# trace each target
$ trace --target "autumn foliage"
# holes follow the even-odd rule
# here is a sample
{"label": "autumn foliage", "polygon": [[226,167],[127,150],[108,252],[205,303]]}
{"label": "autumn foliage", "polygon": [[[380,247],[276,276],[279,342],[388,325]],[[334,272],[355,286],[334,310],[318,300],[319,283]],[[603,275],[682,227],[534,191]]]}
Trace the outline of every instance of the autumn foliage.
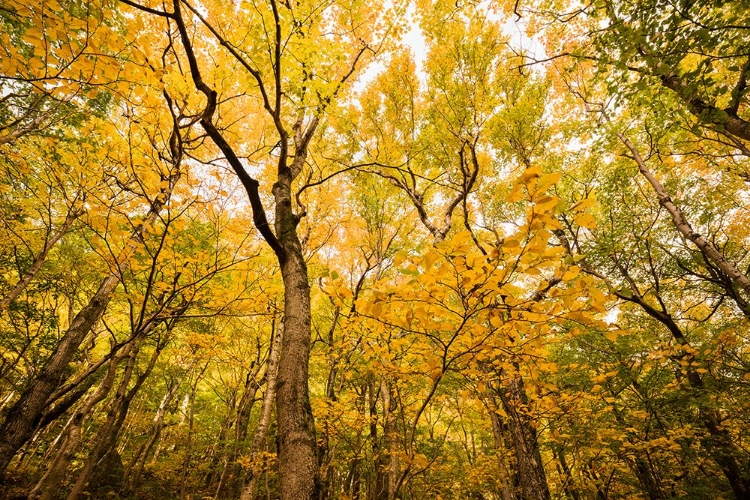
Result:
{"label": "autumn foliage", "polygon": [[750,11],[744,3],[635,0],[481,2],[423,1],[6,0],[0,11],[0,498],[57,499],[484,499],[488,500],[750,498],[750,116],[748,106]]}

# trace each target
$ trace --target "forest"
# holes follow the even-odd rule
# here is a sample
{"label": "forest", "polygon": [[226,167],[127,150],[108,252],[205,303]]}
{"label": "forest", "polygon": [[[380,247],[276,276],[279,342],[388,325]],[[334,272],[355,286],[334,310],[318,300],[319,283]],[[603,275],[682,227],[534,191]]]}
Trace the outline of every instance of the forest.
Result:
{"label": "forest", "polygon": [[750,3],[742,0],[100,0],[0,0],[0,499],[467,500],[750,499]]}

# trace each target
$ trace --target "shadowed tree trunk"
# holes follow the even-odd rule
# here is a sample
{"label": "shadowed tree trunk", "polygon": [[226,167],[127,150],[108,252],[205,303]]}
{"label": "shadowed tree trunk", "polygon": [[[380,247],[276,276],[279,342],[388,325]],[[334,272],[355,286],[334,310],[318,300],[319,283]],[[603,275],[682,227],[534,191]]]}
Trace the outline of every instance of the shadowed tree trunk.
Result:
{"label": "shadowed tree trunk", "polygon": [[[278,364],[284,333],[284,324],[282,320],[277,326],[272,339],[266,367],[266,391],[264,396],[259,421],[250,448],[250,456],[254,463],[258,454],[265,450],[268,431],[270,424],[271,416],[276,394]],[[245,479],[246,483],[242,490],[240,500],[255,500],[259,474],[252,468]]]}
{"label": "shadowed tree trunk", "polygon": [[508,416],[506,420],[513,446],[522,497],[526,500],[550,500],[551,497],[539,447],[537,432],[530,414],[529,404],[522,378],[516,374],[505,374],[509,378],[507,385],[494,387],[495,393],[500,400],[504,411]]}
{"label": "shadowed tree trunk", "polygon": [[59,490],[68,467],[79,448],[82,436],[82,429],[84,421],[94,407],[107,396],[113,384],[117,366],[121,360],[129,355],[128,350],[111,359],[109,365],[107,373],[95,392],[88,396],[79,409],[75,412],[67,429],[60,448],[50,464],[47,471],[39,481],[36,486],[29,494],[29,500],[52,500]]}
{"label": "shadowed tree trunk", "polygon": [[70,326],[39,373],[31,382],[8,412],[5,420],[0,428],[0,476],[4,475],[5,471],[16,453],[30,438],[39,421],[51,395],[61,385],[65,371],[83,341],[106,309],[119,282],[121,274],[130,267],[129,261],[133,253],[141,243],[144,228],[155,222],[160,212],[168,201],[174,188],[180,177],[181,148],[176,125],[172,137],[172,153],[173,169],[159,193],[154,199],[144,221],[135,228],[117,259],[117,265],[102,281],[98,289],[87,305],[81,309],[72,321]]}

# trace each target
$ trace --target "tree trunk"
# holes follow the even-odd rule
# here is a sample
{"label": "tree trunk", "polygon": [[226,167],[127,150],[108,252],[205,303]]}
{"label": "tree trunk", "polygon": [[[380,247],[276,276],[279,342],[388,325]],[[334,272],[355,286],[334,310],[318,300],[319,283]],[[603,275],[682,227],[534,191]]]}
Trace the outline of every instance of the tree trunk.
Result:
{"label": "tree trunk", "polygon": [[566,496],[572,500],[581,500],[581,496],[575,486],[571,469],[567,462],[563,447],[559,445],[555,445],[553,448],[553,454],[559,465],[558,472],[563,480],[563,486],[562,488]]}
{"label": "tree trunk", "polygon": [[550,500],[550,495],[537,438],[537,434],[532,418],[529,413],[528,400],[522,378],[517,374],[510,374],[511,379],[507,382],[507,386],[495,387],[495,391],[501,401],[504,410],[508,416],[507,423],[513,444],[522,496],[525,500]]}
{"label": "tree trunk", "polygon": [[[137,336],[134,342],[121,380],[114,400],[108,413],[107,419],[104,425],[97,433],[97,437],[94,442],[93,448],[85,462],[82,470],[67,500],[76,500],[80,495],[97,467],[111,453],[115,453],[116,444],[125,420],[128,414],[130,405],[145,381],[151,373],[162,350],[162,346],[157,346],[144,371],[138,377],[132,388],[128,391],[128,386],[134,372],[140,348],[146,334],[154,328],[155,324],[152,320],[144,326]],[[119,484],[117,490],[123,485]]]}
{"label": "tree trunk", "polygon": [[4,475],[5,471],[16,453],[30,438],[39,420],[49,398],[60,385],[66,369],[79,347],[94,325],[103,314],[119,282],[121,272],[128,268],[131,255],[140,244],[144,227],[153,223],[171,195],[173,189],[181,174],[177,170],[169,177],[167,185],[154,200],[144,222],[136,227],[117,259],[118,264],[102,281],[97,291],[86,306],[76,315],[67,331],[52,354],[36,377],[9,411],[0,430],[0,477]]}
{"label": "tree trunk", "polygon": [[127,396],[126,391],[131,379],[136,363],[138,354],[140,350],[140,344],[142,339],[138,339],[128,354],[127,364],[124,370],[113,402],[108,412],[107,418],[103,426],[97,432],[97,436],[94,440],[93,446],[87,458],[75,484],[67,499],[70,500],[75,500],[79,497],[87,483],[96,465],[99,461],[109,450],[107,444],[111,441],[110,437],[115,431],[117,418],[124,403]]}
{"label": "tree trunk", "polygon": [[279,429],[279,468],[282,500],[311,500],[317,496],[318,480],[318,465],[314,423],[308,389],[308,373],[311,327],[310,291],[306,265],[296,233],[292,228],[281,231],[281,241],[286,243],[287,257],[281,266],[284,289],[284,333],[279,364],[277,396],[277,418]]}
{"label": "tree trunk", "polygon": [[60,384],[65,370],[83,340],[104,311],[119,280],[117,273],[112,273],[105,278],[93,298],[79,313],[51,356],[37,376],[9,411],[0,433],[0,475],[4,473],[16,452],[27,442],[40,418],[49,397]]}
{"label": "tree trunk", "polygon": [[[265,450],[268,431],[270,424],[271,415],[276,396],[278,364],[285,329],[283,319],[278,325],[271,340],[266,368],[266,390],[261,409],[261,413],[255,433],[252,440],[250,454],[253,463],[258,453]],[[258,481],[259,472],[251,468],[250,476],[246,479],[247,483],[241,493],[240,500],[255,500]]]}
{"label": "tree trunk", "polygon": [[107,373],[94,393],[88,396],[79,409],[75,412],[67,429],[60,448],[43,476],[29,495],[29,500],[52,500],[59,490],[68,467],[79,447],[81,439],[82,427],[85,419],[94,407],[108,395],[114,381],[117,364],[127,355],[127,351],[121,355],[111,359],[109,365]]}

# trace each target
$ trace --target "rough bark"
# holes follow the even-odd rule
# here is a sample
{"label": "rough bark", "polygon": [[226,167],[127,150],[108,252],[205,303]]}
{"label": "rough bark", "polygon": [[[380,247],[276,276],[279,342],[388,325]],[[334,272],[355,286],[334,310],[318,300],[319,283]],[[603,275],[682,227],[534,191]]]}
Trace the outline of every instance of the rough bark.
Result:
{"label": "rough bark", "polygon": [[311,335],[311,316],[310,289],[306,265],[296,228],[299,220],[292,210],[291,184],[295,174],[299,172],[305,160],[305,151],[300,149],[298,145],[294,161],[290,167],[283,166],[280,159],[279,178],[274,187],[276,222],[276,233],[285,253],[279,258],[284,289],[284,333],[279,361],[277,395],[277,419],[279,431],[279,468],[281,497],[285,500],[311,500],[316,497],[319,486],[317,449],[313,416],[309,399],[308,378]]}
{"label": "rough bark", "polygon": [[495,387],[495,391],[501,402],[504,410],[508,416],[507,423],[513,445],[522,498],[526,500],[550,500],[550,494],[533,419],[529,413],[529,402],[524,388],[523,379],[518,375],[510,374],[506,385],[499,387]]}
{"label": "rough bark", "polygon": [[118,273],[111,273],[102,282],[99,288],[91,300],[76,316],[70,327],[40,372],[10,410],[0,431],[0,474],[4,473],[15,453],[29,440],[49,397],[60,384],[64,371],[85,337],[104,311],[119,281]]}
{"label": "rough bark", "polygon": [[52,500],[59,490],[68,467],[79,447],[82,435],[82,428],[84,421],[96,404],[102,401],[109,393],[113,384],[117,366],[120,360],[127,356],[127,351],[120,356],[111,359],[107,373],[97,388],[95,392],[88,396],[81,406],[74,414],[66,430],[66,434],[60,448],[43,476],[29,495],[29,500]]}
{"label": "rough bark", "polygon": [[[279,364],[277,395],[277,419],[279,427],[279,458],[282,499],[311,499],[316,496],[317,480],[317,452],[313,417],[309,399],[308,372],[311,326],[310,291],[306,266],[296,232],[292,229],[282,229],[281,240],[289,250],[287,259],[281,266],[285,292],[284,333]],[[287,224],[297,224],[287,219]]]}

